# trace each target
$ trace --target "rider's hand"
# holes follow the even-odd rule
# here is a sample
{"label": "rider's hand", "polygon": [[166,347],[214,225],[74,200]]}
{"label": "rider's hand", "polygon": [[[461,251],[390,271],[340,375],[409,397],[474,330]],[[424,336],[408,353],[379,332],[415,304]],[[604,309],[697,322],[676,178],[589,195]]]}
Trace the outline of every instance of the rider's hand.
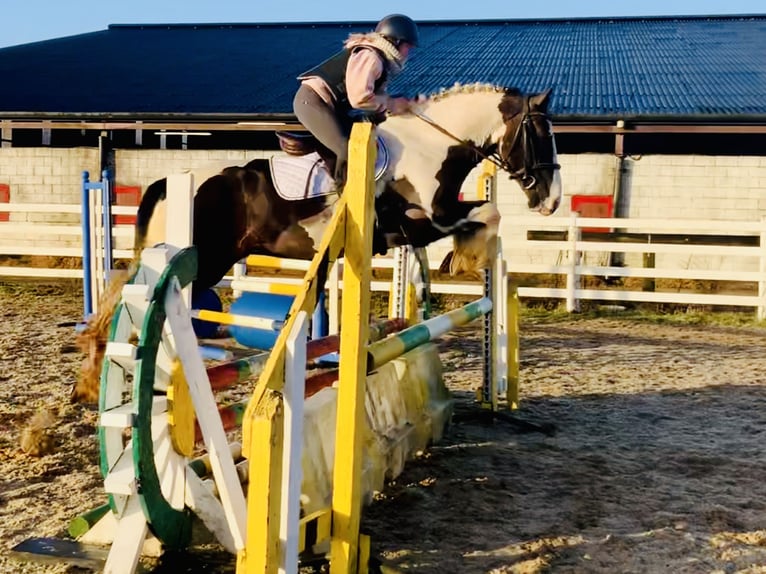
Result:
{"label": "rider's hand", "polygon": [[410,110],[411,101],[407,98],[403,97],[394,97],[388,99],[387,106],[387,110],[390,115],[397,115],[405,113]]}

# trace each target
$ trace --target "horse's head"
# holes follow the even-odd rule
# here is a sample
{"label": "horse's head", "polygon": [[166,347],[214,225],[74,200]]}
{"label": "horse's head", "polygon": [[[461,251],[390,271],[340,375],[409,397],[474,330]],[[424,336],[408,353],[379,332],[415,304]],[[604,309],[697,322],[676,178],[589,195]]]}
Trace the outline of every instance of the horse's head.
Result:
{"label": "horse's head", "polygon": [[529,208],[545,215],[550,215],[556,210],[560,202],[562,193],[556,149],[550,118],[547,111],[551,89],[538,94],[525,95],[514,89],[507,89],[499,106],[505,126],[504,132],[498,144],[498,153],[503,167],[510,175],[511,179],[516,179],[527,196]]}

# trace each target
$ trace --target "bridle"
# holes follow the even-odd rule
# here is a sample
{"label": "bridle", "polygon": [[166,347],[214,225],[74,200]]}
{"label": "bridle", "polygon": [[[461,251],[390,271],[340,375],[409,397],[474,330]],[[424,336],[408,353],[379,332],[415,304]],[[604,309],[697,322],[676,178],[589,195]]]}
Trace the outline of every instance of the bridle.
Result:
{"label": "bridle", "polygon": [[478,155],[509,174],[509,178],[518,180],[526,191],[535,187],[537,180],[533,173],[543,169],[559,169],[561,164],[550,162],[539,162],[533,140],[533,118],[539,117],[549,120],[550,116],[543,112],[529,110],[529,96],[525,96],[523,110],[510,118],[523,114],[514,134],[507,156],[509,158],[514,148],[520,143],[524,157],[523,165],[518,169],[514,169],[510,162],[500,155],[498,145],[498,151],[488,153],[471,141],[462,140],[426,116],[412,109],[411,113],[441,133],[473,151]]}

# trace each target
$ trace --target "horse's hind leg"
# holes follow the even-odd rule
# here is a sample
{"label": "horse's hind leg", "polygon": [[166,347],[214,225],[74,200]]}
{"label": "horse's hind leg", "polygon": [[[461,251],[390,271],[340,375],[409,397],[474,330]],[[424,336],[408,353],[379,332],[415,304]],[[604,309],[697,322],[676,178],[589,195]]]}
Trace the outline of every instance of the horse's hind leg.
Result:
{"label": "horse's hind leg", "polygon": [[464,217],[456,221],[453,236],[454,250],[445,257],[440,267],[440,271],[445,272],[449,270],[450,275],[464,275],[474,277],[481,276],[481,271],[489,265],[489,252],[498,234],[500,215],[495,205],[487,202],[461,202],[461,207],[468,210]]}

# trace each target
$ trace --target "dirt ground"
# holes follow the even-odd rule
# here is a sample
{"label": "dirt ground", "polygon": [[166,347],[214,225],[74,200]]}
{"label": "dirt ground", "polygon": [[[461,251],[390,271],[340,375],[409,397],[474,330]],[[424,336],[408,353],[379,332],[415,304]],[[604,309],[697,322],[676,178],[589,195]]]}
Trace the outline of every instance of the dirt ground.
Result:
{"label": "dirt ground", "polygon": [[[609,318],[551,321],[526,319],[523,323],[521,354],[522,406],[516,416],[538,425],[555,425],[554,435],[479,416],[471,391],[481,378],[481,357],[476,328],[465,328],[441,342],[446,382],[456,397],[456,414],[445,439],[412,464],[366,509],[362,526],[373,535],[373,550],[390,564],[411,573],[766,573],[766,329],[650,324],[616,316]],[[64,563],[47,565],[19,561],[10,554],[11,547],[30,536],[62,536],[72,516],[105,502],[97,466],[96,413],[92,408],[69,404],[68,395],[81,356],[71,350],[74,328],[59,324],[78,320],[82,312],[78,289],[57,287],[0,288],[0,573],[90,572]],[[20,450],[21,430],[40,409],[49,413],[55,423],[51,437],[53,453],[31,458]],[[166,563],[158,572],[233,572],[233,562],[210,568],[195,559],[188,563]]]}

